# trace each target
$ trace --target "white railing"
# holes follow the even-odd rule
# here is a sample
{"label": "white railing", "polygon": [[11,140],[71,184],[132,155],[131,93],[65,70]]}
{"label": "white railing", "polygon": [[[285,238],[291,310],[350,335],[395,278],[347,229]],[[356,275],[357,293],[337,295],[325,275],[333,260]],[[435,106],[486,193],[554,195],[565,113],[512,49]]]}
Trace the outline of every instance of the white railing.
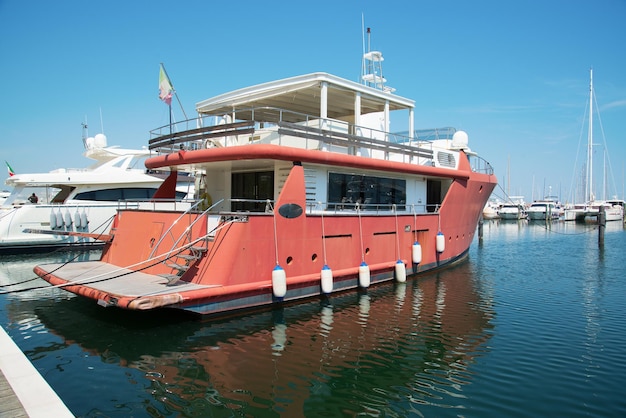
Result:
{"label": "white railing", "polygon": [[[286,146],[295,146],[306,149],[316,149],[421,165],[437,164],[433,158],[433,141],[451,140],[456,130],[452,128],[417,130],[411,134],[386,132],[334,119],[317,117],[277,108],[265,107],[259,108],[238,109],[227,115],[200,115],[196,118],[163,126],[150,132],[149,148],[159,154],[167,154],[185,150],[193,150],[205,148],[239,146],[254,143],[268,143]],[[472,169],[476,172],[494,174],[489,163],[471,153]]]}

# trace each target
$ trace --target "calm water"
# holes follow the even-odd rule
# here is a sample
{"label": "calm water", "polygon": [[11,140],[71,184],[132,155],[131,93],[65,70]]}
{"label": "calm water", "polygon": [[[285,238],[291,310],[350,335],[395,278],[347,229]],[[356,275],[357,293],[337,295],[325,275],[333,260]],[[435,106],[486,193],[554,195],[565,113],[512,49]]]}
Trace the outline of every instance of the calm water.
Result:
{"label": "calm water", "polygon": [[[403,285],[386,285],[369,289],[367,293],[351,293],[274,310],[209,321],[171,312],[144,313],[110,310],[60,290],[45,289],[0,294],[0,322],[75,415],[89,417],[150,417],[175,416],[238,417],[308,416],[447,417],[622,417],[626,415],[626,244],[626,233],[621,224],[608,223],[603,250],[598,247],[598,232],[590,227],[558,223],[547,229],[542,223],[489,223],[484,224],[484,238],[472,244],[469,260],[456,267],[410,280]],[[34,263],[63,260],[63,256],[0,258],[0,292],[44,285],[43,280],[31,280]],[[97,254],[81,254],[83,259]]]}

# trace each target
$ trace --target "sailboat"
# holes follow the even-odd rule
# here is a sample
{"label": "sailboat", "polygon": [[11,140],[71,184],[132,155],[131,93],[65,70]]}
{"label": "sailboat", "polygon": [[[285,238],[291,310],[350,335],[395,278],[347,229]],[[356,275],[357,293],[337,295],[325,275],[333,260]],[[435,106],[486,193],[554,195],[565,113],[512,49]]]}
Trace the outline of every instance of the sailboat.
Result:
{"label": "sailboat", "polygon": [[606,221],[620,221],[624,219],[624,205],[618,200],[597,200],[593,188],[593,108],[594,95],[593,84],[593,69],[590,69],[589,100],[589,113],[588,134],[587,153],[586,178],[584,202],[575,204],[565,209],[564,216],[564,221],[576,221],[580,222],[597,221],[599,216],[600,210],[604,210]]}

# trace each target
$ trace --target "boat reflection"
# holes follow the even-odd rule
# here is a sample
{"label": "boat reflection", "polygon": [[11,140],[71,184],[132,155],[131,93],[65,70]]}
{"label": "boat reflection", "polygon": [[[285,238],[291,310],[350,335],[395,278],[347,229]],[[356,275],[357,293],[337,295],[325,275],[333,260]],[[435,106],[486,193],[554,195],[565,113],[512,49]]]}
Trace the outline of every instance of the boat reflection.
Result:
{"label": "boat reflection", "polygon": [[492,309],[472,271],[471,262],[463,264],[407,283],[372,287],[365,293],[350,293],[270,311],[250,313],[218,320],[195,320],[173,311],[134,312],[106,310],[80,298],[59,301],[60,309],[34,309],[41,322],[67,345],[77,345],[84,351],[101,357],[102,362],[139,370],[144,373],[155,403],[161,408],[191,415],[214,408],[239,409],[249,414],[263,410],[272,410],[288,417],[324,413],[332,415],[371,413],[387,414],[390,403],[410,398],[413,405],[427,405],[431,402],[456,404],[463,386],[472,380],[471,364],[486,349],[485,343],[491,335]]}

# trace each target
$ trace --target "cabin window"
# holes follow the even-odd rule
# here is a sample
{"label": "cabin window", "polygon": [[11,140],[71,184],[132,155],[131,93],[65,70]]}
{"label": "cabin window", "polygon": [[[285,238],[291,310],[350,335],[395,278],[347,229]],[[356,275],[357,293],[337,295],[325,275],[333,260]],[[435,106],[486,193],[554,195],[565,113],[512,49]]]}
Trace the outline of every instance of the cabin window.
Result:
{"label": "cabin window", "polygon": [[266,210],[266,201],[274,199],[274,171],[264,171],[262,172],[256,172],[234,173],[232,175],[231,191],[232,201],[232,211],[240,211],[263,212]]}
{"label": "cabin window", "polygon": [[392,205],[396,205],[397,210],[405,210],[406,198],[406,180],[355,174],[335,173],[329,173],[328,190],[328,209],[354,209],[357,202],[362,210],[392,210]]}

